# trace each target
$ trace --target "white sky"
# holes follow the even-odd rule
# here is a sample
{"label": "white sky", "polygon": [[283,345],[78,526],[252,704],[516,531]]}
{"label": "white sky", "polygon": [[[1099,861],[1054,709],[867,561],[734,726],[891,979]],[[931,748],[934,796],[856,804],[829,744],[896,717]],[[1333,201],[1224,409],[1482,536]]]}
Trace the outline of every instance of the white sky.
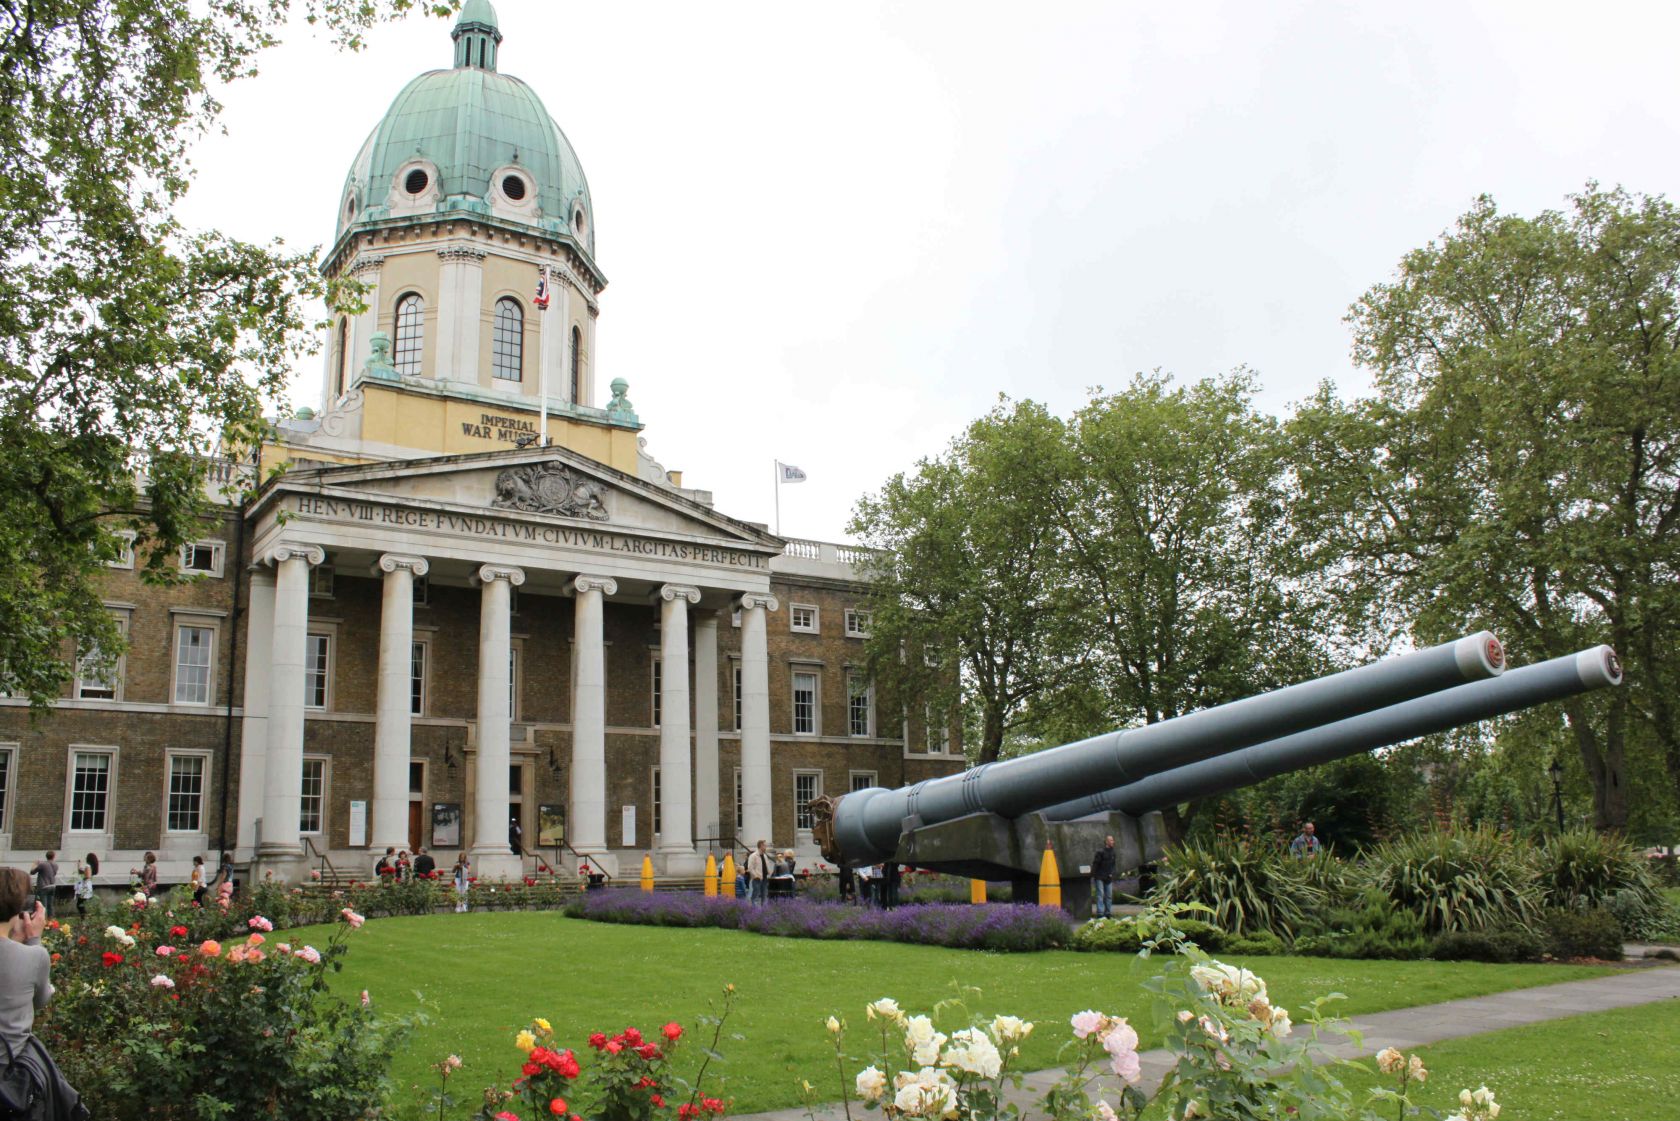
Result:
{"label": "white sky", "polygon": [[[1249,364],[1265,383],[1264,406],[1281,412],[1327,377],[1358,393],[1343,316],[1350,302],[1487,192],[1519,214],[1558,206],[1590,178],[1648,193],[1673,193],[1680,139],[1679,5],[1662,3],[1146,4],[919,0],[910,4],[497,1],[504,39],[500,68],[531,83],[575,146],[591,183],[599,260],[611,282],[601,301],[598,386],[624,376],[654,455],[736,518],[773,521],[772,459],[803,466],[811,481],[782,489],[783,533],[838,541],[856,497],[938,449],[1004,392],[1072,412],[1092,385],[1120,386],[1134,371],[1161,367],[1187,379]],[[355,151],[408,78],[451,62],[447,22],[417,18],[376,30],[363,54],[346,54],[304,30],[266,57],[261,76],[225,91],[225,134],[204,140],[184,218],[249,238],[309,247],[329,241],[341,183]],[[294,381],[293,404],[317,404],[320,364],[312,360]]]}

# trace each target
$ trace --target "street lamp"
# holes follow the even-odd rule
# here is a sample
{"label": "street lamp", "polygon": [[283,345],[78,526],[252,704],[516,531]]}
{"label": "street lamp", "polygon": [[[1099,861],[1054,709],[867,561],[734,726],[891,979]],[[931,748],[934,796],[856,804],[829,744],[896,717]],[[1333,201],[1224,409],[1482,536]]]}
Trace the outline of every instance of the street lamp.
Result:
{"label": "street lamp", "polygon": [[1553,787],[1553,799],[1559,833],[1563,832],[1565,828],[1564,813],[1561,794],[1561,779],[1563,772],[1563,767],[1559,759],[1555,755],[1548,768]]}

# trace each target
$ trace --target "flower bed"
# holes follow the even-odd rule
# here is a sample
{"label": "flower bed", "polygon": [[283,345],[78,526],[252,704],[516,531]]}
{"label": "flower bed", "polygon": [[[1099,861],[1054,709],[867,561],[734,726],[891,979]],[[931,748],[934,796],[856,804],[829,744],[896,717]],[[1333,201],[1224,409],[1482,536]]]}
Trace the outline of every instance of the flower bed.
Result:
{"label": "flower bed", "polygon": [[565,910],[568,916],[596,921],[642,925],[736,929],[781,936],[822,939],[894,941],[946,947],[1003,951],[1033,951],[1067,946],[1072,928],[1070,919],[1062,912],[1030,906],[928,904],[903,906],[889,911],[793,899],[757,906],[735,898],[615,889],[588,893],[568,901]]}

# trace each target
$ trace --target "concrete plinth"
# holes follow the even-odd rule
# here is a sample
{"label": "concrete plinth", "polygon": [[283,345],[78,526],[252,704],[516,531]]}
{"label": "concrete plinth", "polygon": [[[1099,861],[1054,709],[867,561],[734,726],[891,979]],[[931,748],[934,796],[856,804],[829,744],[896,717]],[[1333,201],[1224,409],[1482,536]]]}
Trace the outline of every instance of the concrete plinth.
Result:
{"label": "concrete plinth", "polygon": [[702,852],[655,852],[653,856],[656,873],[656,888],[658,877],[687,878],[700,876],[704,873],[705,856]]}
{"label": "concrete plinth", "polygon": [[485,852],[474,850],[469,853],[472,875],[482,882],[499,880],[516,881],[521,880],[524,874],[520,858],[511,853],[505,846],[498,850]]}

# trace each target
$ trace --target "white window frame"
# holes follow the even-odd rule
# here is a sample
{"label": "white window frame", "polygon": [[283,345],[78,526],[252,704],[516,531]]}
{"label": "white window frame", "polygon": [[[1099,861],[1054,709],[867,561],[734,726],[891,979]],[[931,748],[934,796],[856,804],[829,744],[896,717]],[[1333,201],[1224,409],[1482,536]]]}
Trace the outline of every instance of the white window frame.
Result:
{"label": "white window frame", "polygon": [[662,819],[662,785],[661,766],[653,765],[650,769],[650,825],[653,837],[657,841],[661,835]]}
{"label": "white window frame", "polygon": [[[855,738],[873,738],[876,734],[876,712],[874,683],[861,669],[849,668],[845,671],[846,685],[846,729],[848,736]],[[853,725],[853,703],[860,695],[865,701],[865,731],[858,732]],[[862,681],[864,686],[861,691],[854,690],[854,682]]]}
{"label": "white window frame", "polygon": [[[409,678],[410,686],[410,700],[409,711],[411,716],[425,716],[430,699],[429,680],[431,665],[430,642],[429,637],[416,637],[412,640]],[[414,656],[417,651],[419,655],[420,671],[418,678],[419,694],[417,706],[415,694],[416,676],[414,672]]]}
{"label": "white window frame", "polygon": [[656,653],[650,657],[650,682],[651,686],[650,707],[650,727],[658,729],[661,725],[662,710],[663,674],[662,655]]}
{"label": "white window frame", "polygon": [[[212,539],[205,539],[183,543],[178,558],[178,566],[181,573],[212,578],[221,578],[224,572],[226,548],[224,541]],[[189,567],[188,560],[190,552],[201,548],[210,549],[210,568],[199,568]]]}
{"label": "white window frame", "polygon": [[[128,610],[116,609],[112,611],[119,633],[125,641],[125,652],[117,657],[111,665],[109,676],[110,697],[88,696],[85,686],[92,680],[83,673],[83,667],[90,655],[79,653],[77,658],[74,693],[77,699],[100,700],[119,702],[124,699],[124,684],[126,676],[126,642],[129,632],[130,616]],[[97,691],[104,691],[107,687],[105,679],[95,681]]]}
{"label": "white window frame", "polygon": [[509,722],[519,722],[521,709],[524,661],[523,654],[523,639],[511,639],[509,646],[510,655],[509,678]]}
{"label": "white window frame", "polygon": [[[789,605],[788,617],[790,631],[794,633],[803,633],[816,634],[820,633],[820,610],[818,605],[794,603]],[[800,623],[800,614],[807,611],[810,613],[808,622]]]}
{"label": "white window frame", "polygon": [[845,614],[845,637],[856,639],[867,639],[871,637],[872,617],[872,612],[858,609],[846,609]]}
{"label": "white window frame", "polygon": [[[822,699],[820,667],[795,663],[790,674],[790,730],[793,735],[804,737],[820,736],[822,723],[821,719]],[[812,680],[811,725],[809,729],[802,731],[799,726],[799,681],[801,677],[808,677]]]}
{"label": "white window frame", "polygon": [[935,711],[930,703],[924,706],[924,719],[925,729],[924,734],[926,754],[945,755],[951,754],[951,732],[948,716],[945,722],[935,722]]}
{"label": "white window frame", "polygon": [[732,659],[732,690],[733,720],[734,732],[741,733],[743,726],[744,690],[744,682],[743,665],[739,659]]}
{"label": "white window frame", "polygon": [[[120,751],[115,745],[72,744],[67,747],[67,763],[63,822],[65,836],[96,837],[109,837],[113,831],[111,827],[115,800],[118,786]],[[74,805],[77,757],[82,755],[102,755],[108,759],[103,820],[98,828],[73,829]]]}
{"label": "white window frame", "polygon": [[8,837],[12,833],[14,796],[17,783],[17,770],[21,744],[15,741],[0,743],[0,837]]}
{"label": "white window frame", "polygon": [[105,567],[124,570],[133,570],[135,566],[135,557],[134,544],[137,538],[137,532],[133,530],[119,530],[114,535],[123,540],[124,544],[117,558],[105,562]]}
{"label": "white window frame", "polygon": [[336,570],[334,565],[329,562],[309,567],[308,593],[310,598],[330,599],[335,597],[335,582]]}
{"label": "white window frame", "polygon": [[[802,768],[793,770],[793,799],[795,835],[808,844],[814,823],[814,815],[810,808],[812,802],[823,796],[824,790],[824,770],[811,768]],[[813,788],[811,797],[806,800],[804,812],[806,824],[801,825],[799,788],[801,778],[811,779]]]}
{"label": "white window frame", "polygon": [[[880,786],[878,772],[873,770],[854,770],[849,771],[848,778],[849,793],[861,789]],[[864,781],[860,787],[859,783],[860,779]]]}
{"label": "white window frame", "polygon": [[[212,753],[207,751],[169,749],[165,755],[163,802],[163,818],[164,834],[171,836],[204,836],[208,834],[208,799],[211,786]],[[172,828],[170,822],[174,764],[177,759],[197,759],[200,764],[200,788],[198,792],[198,816],[199,828],[185,830]]]}
{"label": "white window frame", "polygon": [[[198,708],[213,706],[216,702],[216,689],[217,653],[219,646],[219,624],[213,619],[187,615],[177,617],[173,620],[171,652],[170,704]],[[205,695],[203,700],[181,700],[181,641],[183,632],[189,629],[209,631],[208,655],[206,665]]]}
{"label": "white window frame", "polygon": [[[334,702],[334,683],[337,653],[337,627],[325,627],[317,625],[308,628],[306,632],[304,675],[304,708],[306,712],[332,711]],[[322,700],[320,704],[312,703],[314,693],[310,686],[314,673],[310,647],[311,640],[323,637],[326,641],[326,652],[325,665],[322,671],[325,679],[321,691]]]}
{"label": "white window frame", "polygon": [[[330,756],[319,754],[305,754],[300,763],[299,832],[301,836],[326,836],[329,831],[329,814],[332,764]],[[319,763],[321,768],[321,790],[319,796],[319,808],[317,828],[313,830],[303,828],[302,817],[305,805],[310,799],[301,779],[302,773],[301,769],[312,763]]]}

